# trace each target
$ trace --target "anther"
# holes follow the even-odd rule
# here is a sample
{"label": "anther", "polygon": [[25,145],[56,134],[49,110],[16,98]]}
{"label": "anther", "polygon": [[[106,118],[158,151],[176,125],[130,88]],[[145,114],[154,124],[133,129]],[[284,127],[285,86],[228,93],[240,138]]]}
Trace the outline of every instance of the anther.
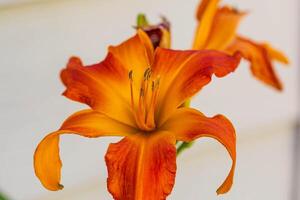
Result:
{"label": "anther", "polygon": [[149,79],[151,75],[151,68],[147,68],[144,73],[144,80],[149,80]]}
{"label": "anther", "polygon": [[132,81],[133,79],[133,71],[131,69],[128,74],[130,80]]}
{"label": "anther", "polygon": [[144,95],[144,89],[142,87],[140,90],[140,96],[143,97]]}
{"label": "anther", "polygon": [[155,87],[155,83],[156,82],[152,81],[152,86],[151,84],[152,93],[154,91]]}
{"label": "anther", "polygon": [[131,100],[131,106],[133,110],[134,108],[134,102],[133,87],[133,72],[131,69],[128,74],[128,75],[130,82],[130,86]]}

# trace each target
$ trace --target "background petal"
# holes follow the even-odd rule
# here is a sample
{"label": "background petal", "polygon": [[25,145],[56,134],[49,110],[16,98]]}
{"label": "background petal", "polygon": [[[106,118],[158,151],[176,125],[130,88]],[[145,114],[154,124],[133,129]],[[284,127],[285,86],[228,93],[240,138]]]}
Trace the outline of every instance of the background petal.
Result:
{"label": "background petal", "polygon": [[213,24],[213,20],[218,8],[218,6],[219,0],[202,0],[198,8],[196,18],[197,16],[198,23],[195,34],[193,45],[193,49],[203,49],[205,45],[206,41],[209,36]]}
{"label": "background petal", "polygon": [[[227,52],[231,52],[232,53],[237,51],[241,52],[242,56],[246,59],[251,63],[250,68],[254,76],[258,79],[270,86],[278,90],[282,90],[284,88],[283,87],[277,75],[274,70],[274,66],[272,64],[272,58],[269,56],[275,56],[273,51],[264,47],[264,45],[239,36],[232,42],[226,50]],[[281,59],[283,58],[279,58],[277,59]]]}
{"label": "background petal", "polygon": [[268,43],[264,43],[263,45],[266,50],[267,50],[268,54],[270,57],[270,58],[275,60],[284,64],[289,64],[289,60],[285,54],[277,49],[276,49],[269,44]]}
{"label": "background petal", "polygon": [[213,20],[213,24],[211,28],[210,33],[206,41],[204,49],[209,49],[222,50],[226,48],[232,41],[235,38],[237,29],[241,19],[247,13],[243,12],[239,12],[239,11],[229,7],[223,7],[218,9],[215,15]]}

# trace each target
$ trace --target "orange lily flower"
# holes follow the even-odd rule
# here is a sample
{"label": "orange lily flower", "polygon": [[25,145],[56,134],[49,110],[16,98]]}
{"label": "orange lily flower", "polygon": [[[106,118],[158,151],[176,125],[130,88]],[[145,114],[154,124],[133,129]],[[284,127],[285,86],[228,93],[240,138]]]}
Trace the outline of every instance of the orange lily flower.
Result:
{"label": "orange lily flower", "polygon": [[60,183],[62,163],[59,154],[59,138],[61,134],[75,134],[86,137],[93,138],[104,136],[120,136],[124,137],[120,142],[110,144],[105,157],[108,173],[107,185],[109,191],[116,200],[151,200],[166,199],[173,187],[176,173],[176,140],[189,142],[201,137],[212,137],[225,146],[232,159],[232,167],[226,179],[217,191],[219,194],[227,192],[232,185],[236,158],[236,140],[234,128],[229,120],[220,114],[210,118],[191,108],[179,108],[179,106],[211,81],[212,75],[222,77],[235,70],[241,58],[238,52],[232,56],[216,51],[184,51],[164,49],[159,47],[154,50],[151,41],[144,31],[138,30],[136,35],[117,46],[109,47],[107,56],[102,62],[88,66],[84,66],[79,58],[73,56],[61,73],[61,78],[66,88],[63,95],[72,100],[86,104],[92,108],[77,112],[66,119],[58,130],[47,135],[40,143],[35,151],[34,160],[35,173],[45,188],[55,191],[64,188]]}
{"label": "orange lily flower", "polygon": [[284,64],[288,64],[289,62],[287,58],[283,53],[266,43],[262,43],[256,42],[241,36],[236,33],[240,21],[246,14],[246,12],[241,12],[231,7],[227,6],[222,7],[218,6],[219,0],[202,0],[198,8],[197,15],[197,19],[199,23],[197,28],[193,45],[193,49],[212,49],[224,51],[228,53],[233,53],[237,51],[241,52],[243,58],[249,61],[251,64],[250,68],[254,76],[261,81],[278,90],[282,90],[282,85],[274,70],[272,60],[278,61]]}

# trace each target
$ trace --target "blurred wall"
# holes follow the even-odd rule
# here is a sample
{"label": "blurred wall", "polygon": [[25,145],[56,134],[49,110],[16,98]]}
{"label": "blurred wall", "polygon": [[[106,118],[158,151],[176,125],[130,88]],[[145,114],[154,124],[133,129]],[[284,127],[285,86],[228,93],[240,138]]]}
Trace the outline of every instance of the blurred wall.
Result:
{"label": "blurred wall", "polygon": [[[62,172],[65,189],[56,193],[47,191],[41,186],[33,171],[32,158],[36,145],[47,133],[56,129],[66,117],[85,106],[70,101],[59,95],[64,89],[57,75],[71,55],[79,55],[86,64],[94,63],[104,58],[108,44],[117,44],[135,32],[130,26],[134,25],[137,12],[145,12],[151,21],[157,22],[162,14],[172,22],[173,48],[188,49],[191,45],[195,26],[194,13],[199,0],[153,0],[149,1],[127,0],[71,0],[69,1],[39,1],[19,3],[7,1],[0,8],[0,64],[1,68],[0,89],[1,122],[0,131],[0,188],[15,200],[94,199],[112,199],[106,189],[106,169],[103,157],[109,142],[116,142],[119,138],[84,139],[77,136],[62,136],[61,153],[64,166]],[[169,199],[174,200],[189,199],[244,199],[261,199],[290,200],[293,177],[293,136],[297,110],[297,74],[299,33],[298,0],[252,0],[231,0],[226,2],[251,12],[241,25],[239,32],[254,39],[271,42],[274,46],[284,50],[291,60],[291,66],[287,67],[276,64],[276,68],[285,86],[284,93],[279,93],[255,80],[251,76],[246,62],[233,74],[223,79],[215,80],[194,99],[193,106],[210,116],[221,113],[231,119],[237,130],[238,144],[238,159],[234,186],[228,194],[216,197],[215,190],[226,176],[230,166],[230,159],[223,147],[209,138],[198,141],[193,148],[178,158],[178,171],[175,188]]]}

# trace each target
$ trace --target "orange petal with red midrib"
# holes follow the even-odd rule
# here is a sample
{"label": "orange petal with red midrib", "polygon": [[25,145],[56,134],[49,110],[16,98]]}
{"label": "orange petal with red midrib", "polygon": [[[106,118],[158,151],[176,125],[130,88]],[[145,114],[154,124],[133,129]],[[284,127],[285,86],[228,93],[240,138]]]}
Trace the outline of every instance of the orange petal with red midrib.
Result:
{"label": "orange petal with red midrib", "polygon": [[232,160],[232,164],[231,169],[227,177],[220,187],[218,188],[217,193],[222,194],[228,192],[233,184],[233,180],[236,161],[236,137],[234,128],[229,120],[222,115],[218,115],[211,118],[206,117],[200,112],[196,110],[189,108],[180,108],[169,118],[161,128],[161,130],[165,130],[174,133],[176,139],[181,141],[190,142],[198,138],[203,137],[210,137],[215,139],[225,146]]}
{"label": "orange petal with red midrib", "polygon": [[232,56],[225,53],[212,50],[192,51],[184,51],[172,50],[157,48],[155,56],[155,60],[153,66],[153,75],[160,78],[160,86],[157,106],[156,109],[156,118],[160,125],[164,122],[169,115],[185,101],[197,93],[203,87],[208,84],[211,80],[212,75],[216,75],[218,77],[223,77],[236,69],[240,61],[240,57],[239,52]]}
{"label": "orange petal with red midrib", "polygon": [[61,72],[61,78],[66,87],[66,91],[63,94],[70,99],[84,103],[90,106],[94,109],[109,116],[110,117],[132,126],[136,125],[132,112],[131,103],[131,96],[129,91],[130,87],[130,81],[128,75],[131,70],[133,71],[134,90],[135,96],[133,97],[137,100],[139,91],[140,81],[143,77],[144,70],[149,67],[153,57],[153,48],[150,40],[147,35],[142,31],[140,29],[136,35],[119,45],[109,47],[109,52],[106,57],[102,62],[88,66],[83,66],[83,65],[79,58],[73,57],[69,60],[67,67]]}
{"label": "orange petal with red midrib", "polygon": [[34,165],[35,173],[45,188],[55,191],[64,188],[60,183],[61,175],[61,169],[62,165],[59,154],[59,136],[62,134],[71,134],[71,133],[86,137],[95,138],[93,137],[108,136],[124,136],[135,133],[137,131],[131,127],[118,122],[104,115],[99,113],[92,110],[84,110],[76,113],[70,116],[63,124],[59,130],[49,134],[41,141],[36,149],[34,156]]}
{"label": "orange petal with red midrib", "polygon": [[170,193],[174,185],[176,169],[176,156],[175,139],[169,132],[158,132],[154,133],[144,133],[150,135],[139,135],[126,137],[119,142],[118,143],[110,144],[105,158],[108,170],[108,177],[107,182],[109,191],[113,196],[115,200],[165,200]]}
{"label": "orange petal with red midrib", "polygon": [[105,114],[112,118],[132,126],[135,126],[135,122],[131,111],[130,102],[130,93],[128,92],[130,84],[127,71],[117,59],[109,52],[105,60],[97,64],[87,66],[83,66],[78,58],[71,58],[66,68],[61,73],[61,78],[66,87],[66,89],[63,95],[71,99],[88,105],[95,110]]}

